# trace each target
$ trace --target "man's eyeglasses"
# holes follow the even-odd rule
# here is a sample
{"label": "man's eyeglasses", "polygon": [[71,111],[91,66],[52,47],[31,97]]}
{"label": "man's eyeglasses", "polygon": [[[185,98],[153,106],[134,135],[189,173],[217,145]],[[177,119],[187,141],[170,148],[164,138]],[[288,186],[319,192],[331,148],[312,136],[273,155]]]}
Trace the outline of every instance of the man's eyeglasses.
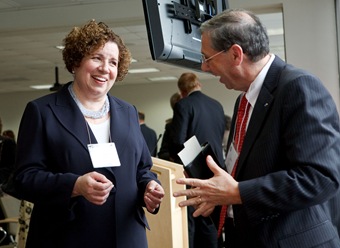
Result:
{"label": "man's eyeglasses", "polygon": [[218,52],[215,54],[207,58],[206,58],[204,54],[201,54],[201,57],[202,63],[206,63],[215,57],[224,52],[225,52],[225,50],[221,50],[223,51]]}

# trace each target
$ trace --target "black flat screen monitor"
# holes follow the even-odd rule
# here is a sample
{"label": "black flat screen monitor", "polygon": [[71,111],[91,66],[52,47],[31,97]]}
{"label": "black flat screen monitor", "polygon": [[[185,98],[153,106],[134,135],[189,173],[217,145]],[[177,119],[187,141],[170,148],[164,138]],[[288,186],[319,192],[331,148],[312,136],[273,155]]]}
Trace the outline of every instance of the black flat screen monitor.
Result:
{"label": "black flat screen monitor", "polygon": [[201,65],[201,34],[199,30],[200,24],[206,20],[228,8],[229,8],[228,0],[142,0],[149,43],[152,59],[159,62],[163,62],[200,71]]}

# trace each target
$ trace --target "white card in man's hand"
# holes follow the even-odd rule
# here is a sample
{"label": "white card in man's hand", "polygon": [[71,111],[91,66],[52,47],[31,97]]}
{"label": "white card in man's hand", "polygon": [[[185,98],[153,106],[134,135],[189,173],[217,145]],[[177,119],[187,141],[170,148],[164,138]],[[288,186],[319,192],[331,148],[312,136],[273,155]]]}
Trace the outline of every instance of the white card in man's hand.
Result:
{"label": "white card in man's hand", "polygon": [[184,166],[188,165],[189,163],[193,161],[196,156],[201,152],[202,148],[197,139],[195,135],[188,140],[184,143],[184,147],[178,154]]}

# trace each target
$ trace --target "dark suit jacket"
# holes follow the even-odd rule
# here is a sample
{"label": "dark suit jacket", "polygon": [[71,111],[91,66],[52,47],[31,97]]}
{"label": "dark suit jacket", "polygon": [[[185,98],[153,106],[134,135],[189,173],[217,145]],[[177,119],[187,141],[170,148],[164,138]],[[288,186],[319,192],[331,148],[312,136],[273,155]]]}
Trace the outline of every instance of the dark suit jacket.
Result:
{"label": "dark suit jacket", "polygon": [[6,182],[10,175],[13,171],[15,161],[16,149],[16,142],[13,140],[6,137],[0,135],[0,185]]}
{"label": "dark suit jacket", "polygon": [[176,160],[174,158],[170,156],[170,150],[174,145],[173,146],[173,141],[171,137],[171,127],[172,119],[169,119],[166,124],[165,126],[165,130],[164,131],[161,145],[159,150],[158,155],[159,158],[173,162]]}
{"label": "dark suit jacket", "polygon": [[[175,158],[175,162],[182,163],[177,155],[177,153],[181,151],[185,142],[194,135],[197,137],[198,141],[201,145],[207,142],[210,144],[218,160],[219,165],[224,169],[224,164],[222,143],[225,127],[225,120],[223,107],[218,101],[204,94],[200,91],[194,91],[188,96],[177,102],[174,107],[174,113],[171,125],[171,132],[173,143],[169,148],[171,157]],[[217,235],[216,230],[212,230],[209,226],[202,233],[207,236],[198,235],[195,237],[204,238],[198,242],[202,246],[207,245],[200,241],[211,240],[212,235],[214,239]],[[219,208],[216,208],[211,217],[216,226],[218,223]],[[197,229],[190,227],[190,215],[189,217],[189,241],[191,231],[194,230],[198,233]],[[210,218],[202,223],[201,227],[206,226],[210,222]],[[188,214],[190,214],[191,209]],[[200,222],[196,220],[195,222]]]}
{"label": "dark suit jacket", "polygon": [[[143,197],[146,185],[151,180],[155,180],[156,176],[150,171],[152,164],[151,158],[143,137],[140,131],[137,112],[133,106],[110,95],[110,129],[112,141],[116,146],[121,165],[117,167],[94,169],[92,165],[87,146],[89,142],[89,134],[92,144],[97,142],[91,130],[86,124],[84,117],[68,92],[67,85],[60,92],[48,95],[28,103],[21,121],[18,137],[18,150],[16,180],[17,188],[24,199],[34,203],[26,248],[54,247],[59,248],[128,247],[147,247],[145,228],[148,226],[142,207],[144,203]],[[106,176],[115,186],[105,204],[98,206],[89,202],[82,196],[71,198],[72,191],[76,180],[79,176],[92,171],[96,171]]]}
{"label": "dark suit jacket", "polygon": [[180,100],[174,107],[174,113],[171,126],[174,145],[171,152],[172,156],[177,158],[177,163],[181,163],[177,155],[184,146],[182,145],[195,134],[201,145],[206,142],[210,143],[214,152],[219,160],[218,162],[223,168],[224,164],[222,150],[222,143],[225,126],[224,110],[221,104],[214,99],[204,94],[200,91],[195,91],[188,96]]}
{"label": "dark suit jacket", "polygon": [[[333,99],[323,86],[319,79],[308,73],[285,64],[281,59],[276,57],[269,70],[253,110],[239,159],[236,175],[243,205],[234,205],[234,222],[242,238],[249,242],[243,247],[287,247],[291,248],[316,247],[340,247],[339,238],[336,227],[339,227],[339,219],[340,151],[339,119]],[[230,133],[229,146],[234,129],[235,118],[234,114]],[[235,114],[238,104],[238,100],[235,106]]]}
{"label": "dark suit jacket", "polygon": [[141,131],[145,139],[147,145],[151,154],[151,156],[156,157],[157,153],[157,137],[156,132],[145,124],[142,124],[140,125]]}

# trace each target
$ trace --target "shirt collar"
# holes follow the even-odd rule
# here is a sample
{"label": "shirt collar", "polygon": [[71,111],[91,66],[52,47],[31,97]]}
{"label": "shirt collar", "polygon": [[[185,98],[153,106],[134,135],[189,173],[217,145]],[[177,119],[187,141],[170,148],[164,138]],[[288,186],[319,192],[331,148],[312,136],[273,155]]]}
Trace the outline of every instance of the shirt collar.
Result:
{"label": "shirt collar", "polygon": [[273,55],[272,53],[269,60],[255,79],[251,84],[247,92],[246,93],[246,98],[253,108],[254,107],[259,94],[263,84],[266,76],[271,65],[275,57],[274,53]]}

